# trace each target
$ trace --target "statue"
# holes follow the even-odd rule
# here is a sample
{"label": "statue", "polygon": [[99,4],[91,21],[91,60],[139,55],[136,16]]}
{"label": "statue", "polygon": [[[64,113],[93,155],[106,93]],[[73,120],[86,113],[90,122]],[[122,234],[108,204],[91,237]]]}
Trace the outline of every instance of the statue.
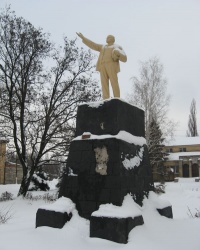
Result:
{"label": "statue", "polygon": [[113,90],[114,97],[120,97],[120,91],[119,87],[117,74],[120,70],[119,60],[120,61],[125,62],[127,61],[127,57],[121,46],[114,44],[115,40],[115,37],[111,35],[108,35],[106,40],[107,44],[107,45],[98,44],[84,37],[82,33],[77,33],[77,35],[81,38],[83,43],[92,49],[100,52],[97,63],[96,68],[96,70],[100,72],[100,76],[102,88],[102,91],[103,99],[107,99],[110,97],[109,88],[109,79]]}

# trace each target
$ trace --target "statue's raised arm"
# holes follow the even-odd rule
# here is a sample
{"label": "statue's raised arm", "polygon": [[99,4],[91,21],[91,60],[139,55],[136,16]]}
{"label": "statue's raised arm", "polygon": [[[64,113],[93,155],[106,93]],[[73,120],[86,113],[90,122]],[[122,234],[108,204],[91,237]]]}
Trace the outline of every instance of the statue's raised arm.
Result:
{"label": "statue's raised arm", "polygon": [[76,33],[82,40],[84,38],[83,34],[79,32],[76,32]]}
{"label": "statue's raised arm", "polygon": [[127,61],[127,57],[124,51],[121,46],[114,44],[115,41],[115,37],[111,35],[108,35],[106,39],[106,45],[96,43],[83,36],[83,34],[79,32],[75,33],[81,38],[83,43],[92,49],[100,52],[97,63],[96,68],[96,70],[100,72],[103,99],[107,99],[110,97],[109,88],[109,79],[113,90],[114,97],[120,97],[120,91],[119,87],[117,74],[120,70],[120,69],[119,61],[125,62]]}

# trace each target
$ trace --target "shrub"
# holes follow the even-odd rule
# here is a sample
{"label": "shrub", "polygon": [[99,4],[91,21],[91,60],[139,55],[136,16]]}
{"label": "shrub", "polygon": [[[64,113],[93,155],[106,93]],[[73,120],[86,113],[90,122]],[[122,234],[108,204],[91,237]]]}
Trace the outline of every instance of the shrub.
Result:
{"label": "shrub", "polygon": [[13,200],[13,194],[10,193],[6,191],[7,192],[2,193],[0,199],[0,201],[4,201]]}
{"label": "shrub", "polygon": [[40,195],[32,196],[34,195],[30,192],[28,192],[24,198],[25,199],[33,201],[41,200],[43,199],[46,203],[50,203],[57,200],[58,198],[58,193],[52,193],[54,194],[45,193],[44,195]]}
{"label": "shrub", "polygon": [[11,212],[11,206],[10,208],[6,209],[8,208],[2,208],[0,211],[0,224],[4,224],[10,219],[14,216],[13,215]]}
{"label": "shrub", "polygon": [[50,188],[47,182],[48,178],[47,174],[43,171],[38,171],[33,174],[29,189],[29,191],[39,191],[37,190],[44,191],[48,191]]}
{"label": "shrub", "polygon": [[165,185],[160,183],[161,184],[156,185],[154,188],[154,192],[158,194],[161,193],[165,193]]}
{"label": "shrub", "polygon": [[197,211],[195,212],[191,212],[190,208],[188,206],[188,216],[192,218],[200,218],[200,209],[196,209],[198,208],[194,209]]}

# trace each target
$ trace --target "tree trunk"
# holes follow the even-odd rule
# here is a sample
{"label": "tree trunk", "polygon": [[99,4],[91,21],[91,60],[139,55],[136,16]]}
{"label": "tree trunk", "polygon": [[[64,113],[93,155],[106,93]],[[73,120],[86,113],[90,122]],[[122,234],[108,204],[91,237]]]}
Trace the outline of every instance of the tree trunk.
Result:
{"label": "tree trunk", "polygon": [[28,176],[24,176],[22,180],[20,188],[18,193],[18,197],[19,196],[23,195],[21,196],[25,197],[28,191],[32,176],[33,175],[29,176],[29,178],[26,177]]}

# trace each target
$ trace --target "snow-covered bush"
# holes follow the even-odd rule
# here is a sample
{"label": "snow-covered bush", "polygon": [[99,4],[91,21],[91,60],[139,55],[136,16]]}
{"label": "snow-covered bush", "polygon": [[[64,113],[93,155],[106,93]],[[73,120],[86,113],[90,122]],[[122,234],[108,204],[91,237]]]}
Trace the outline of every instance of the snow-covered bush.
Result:
{"label": "snow-covered bush", "polygon": [[43,200],[47,203],[55,201],[58,199],[58,193],[55,193],[51,194],[47,193],[43,195]]}
{"label": "snow-covered bush", "polygon": [[14,199],[13,198],[13,194],[10,194],[12,193],[5,191],[7,192],[2,193],[0,199],[0,201],[6,201]]}
{"label": "snow-covered bush", "polygon": [[160,183],[160,184],[155,185],[154,188],[154,192],[158,194],[161,193],[165,193],[165,185]]}
{"label": "snow-covered bush", "polygon": [[25,199],[33,201],[42,200],[43,200],[47,203],[50,203],[56,201],[58,198],[58,193],[51,193],[53,194],[46,193],[43,195],[35,195],[35,196],[30,192],[28,192],[24,198]]}
{"label": "snow-covered bush", "polygon": [[43,171],[38,171],[33,174],[31,182],[29,187],[29,191],[48,191],[50,188],[47,181],[48,181],[48,177],[47,174]]}

